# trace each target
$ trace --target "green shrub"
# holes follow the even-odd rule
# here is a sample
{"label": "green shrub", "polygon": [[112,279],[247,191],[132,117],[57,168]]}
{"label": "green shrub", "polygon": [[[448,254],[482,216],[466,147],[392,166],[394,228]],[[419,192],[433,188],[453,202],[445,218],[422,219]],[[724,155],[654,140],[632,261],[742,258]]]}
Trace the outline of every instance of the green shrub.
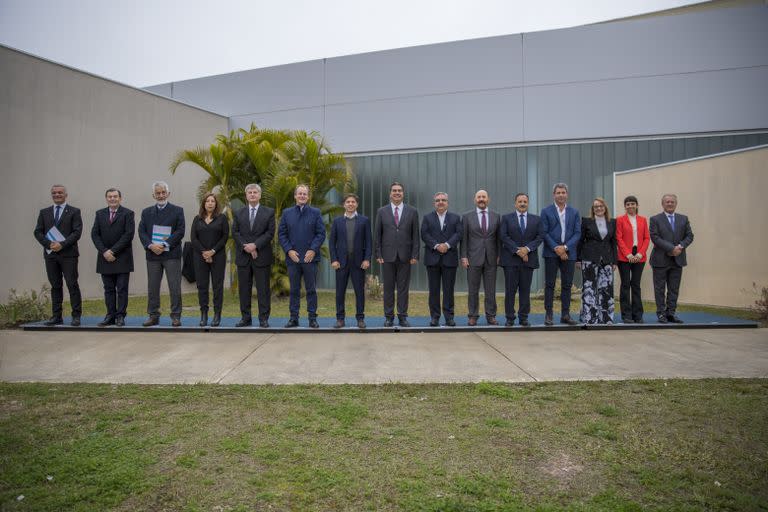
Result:
{"label": "green shrub", "polygon": [[0,304],[0,327],[4,328],[17,326],[22,323],[38,321],[45,319],[49,315],[51,306],[50,301],[50,291],[48,285],[43,285],[39,293],[35,290],[18,294],[14,288],[10,290],[7,304]]}

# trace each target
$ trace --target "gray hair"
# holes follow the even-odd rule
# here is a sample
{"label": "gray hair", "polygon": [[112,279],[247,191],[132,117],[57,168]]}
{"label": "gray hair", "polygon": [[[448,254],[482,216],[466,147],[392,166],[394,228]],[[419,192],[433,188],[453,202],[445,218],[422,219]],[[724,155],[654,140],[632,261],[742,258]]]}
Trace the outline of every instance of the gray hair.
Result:
{"label": "gray hair", "polygon": [[63,188],[65,193],[67,192],[67,190],[65,186],[61,184],[55,184],[51,186],[51,190],[54,188]]}
{"label": "gray hair", "polygon": [[670,193],[666,193],[662,196],[661,201],[663,202],[666,197],[673,197],[677,203],[678,199],[678,198],[676,194]]}
{"label": "gray hair", "polygon": [[170,193],[170,189],[168,184],[166,182],[162,181],[155,181],[152,185],[152,191],[154,194],[155,188],[160,187],[164,189],[167,193]]}
{"label": "gray hair", "polygon": [[246,185],[244,190],[247,194],[247,191],[251,189],[255,189],[260,193],[262,192],[260,185],[255,183],[251,183],[247,185]]}
{"label": "gray hair", "polygon": [[299,184],[295,187],[294,191],[294,195],[298,190],[298,189],[302,188],[306,189],[308,195],[310,193],[310,189],[309,185],[305,184]]}
{"label": "gray hair", "polygon": [[449,195],[445,192],[439,192],[441,191],[437,192],[433,195],[433,199],[435,199],[439,196],[445,196],[447,200],[449,197]]}
{"label": "gray hair", "polygon": [[554,184],[552,191],[553,193],[554,194],[558,188],[566,189],[565,190],[567,193],[568,191],[568,185],[562,182],[561,182]]}

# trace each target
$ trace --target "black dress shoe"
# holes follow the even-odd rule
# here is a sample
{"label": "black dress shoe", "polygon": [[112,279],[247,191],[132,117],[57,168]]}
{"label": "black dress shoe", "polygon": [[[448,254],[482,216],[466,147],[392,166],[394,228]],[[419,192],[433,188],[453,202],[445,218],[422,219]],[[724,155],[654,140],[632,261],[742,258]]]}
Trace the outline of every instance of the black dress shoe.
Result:
{"label": "black dress shoe", "polygon": [[577,322],[570,317],[570,315],[565,315],[561,317],[560,322],[562,324],[573,326],[577,325]]}
{"label": "black dress shoe", "polygon": [[446,319],[446,325],[450,327],[455,327],[456,325],[455,320],[452,318],[448,318],[450,319]]}
{"label": "black dress shoe", "polygon": [[510,327],[514,326],[514,320],[506,320],[506,321],[504,325],[506,327]]}
{"label": "black dress shoe", "polygon": [[393,327],[394,325],[394,320],[391,318],[386,318],[384,323],[384,327]]}
{"label": "black dress shoe", "polygon": [[182,324],[180,318],[173,318],[171,323],[172,327],[180,327]]}
{"label": "black dress shoe", "polygon": [[475,318],[469,318],[468,321],[467,325],[470,326],[476,326],[477,324],[477,319]]}
{"label": "black dress shoe", "polygon": [[487,317],[486,320],[488,325],[492,325],[494,326],[498,325],[498,322],[495,317]]}
{"label": "black dress shoe", "polygon": [[97,324],[98,327],[104,327],[112,325],[114,325],[116,322],[115,318],[110,316],[106,316],[102,321]]}
{"label": "black dress shoe", "polygon": [[633,324],[634,322],[635,321],[629,318],[623,318],[622,321],[622,323],[627,324]]}
{"label": "black dress shoe", "polygon": [[682,319],[681,319],[676,315],[668,315],[667,318],[669,322],[674,323],[680,324],[684,323]]}
{"label": "black dress shoe", "polygon": [[637,319],[633,319],[634,323],[639,324],[643,324],[644,322],[643,318],[639,318]]}
{"label": "black dress shoe", "polygon": [[429,326],[432,327],[438,327],[439,325],[439,320],[434,318],[430,320]]}
{"label": "black dress shoe", "polygon": [[657,315],[657,317],[658,323],[665,324],[669,323],[668,322],[668,320],[666,316],[664,315]]}
{"label": "black dress shoe", "polygon": [[221,313],[219,312],[215,312],[211,324],[212,327],[217,327],[220,325],[221,319]]}
{"label": "black dress shoe", "polygon": [[314,329],[319,328],[319,324],[317,320],[315,319],[310,319],[309,322],[309,327]]}
{"label": "black dress shoe", "polygon": [[267,320],[260,320],[259,323],[260,328],[269,328],[269,324]]}
{"label": "black dress shoe", "polygon": [[526,319],[520,319],[519,322],[520,326],[526,327],[530,327],[530,324],[528,320]]}
{"label": "black dress shoe", "polygon": [[200,323],[198,324],[202,327],[207,326],[208,320],[208,315],[207,311],[201,311]]}
{"label": "black dress shoe", "polygon": [[159,317],[152,316],[142,323],[142,327],[147,327],[154,326],[159,324]]}
{"label": "black dress shoe", "polygon": [[251,319],[247,319],[241,318],[241,320],[240,321],[236,323],[235,327],[239,328],[243,327],[250,326],[252,325],[252,321]]}
{"label": "black dress shoe", "polygon": [[52,317],[43,323],[45,324],[43,325],[50,326],[63,324],[63,319],[60,317]]}
{"label": "black dress shoe", "polygon": [[337,319],[336,324],[335,322],[334,328],[339,329],[345,327],[345,321],[342,319]]}
{"label": "black dress shoe", "polygon": [[70,323],[71,326],[75,327],[79,327],[81,324],[81,318],[79,317],[73,317]]}
{"label": "black dress shoe", "polygon": [[411,325],[407,319],[406,318],[403,318],[399,319],[399,326],[402,327],[411,327]]}
{"label": "black dress shoe", "polygon": [[553,315],[551,314],[545,314],[545,318],[544,323],[545,326],[552,326],[553,324]]}
{"label": "black dress shoe", "polygon": [[299,324],[298,319],[291,318],[285,325],[284,328],[295,328],[299,326]]}
{"label": "black dress shoe", "polygon": [[362,319],[358,319],[357,321],[357,325],[359,329],[364,329],[367,327],[365,321]]}
{"label": "black dress shoe", "polygon": [[125,326],[125,322],[124,317],[120,316],[118,316],[115,321],[115,325],[118,327],[123,327]]}

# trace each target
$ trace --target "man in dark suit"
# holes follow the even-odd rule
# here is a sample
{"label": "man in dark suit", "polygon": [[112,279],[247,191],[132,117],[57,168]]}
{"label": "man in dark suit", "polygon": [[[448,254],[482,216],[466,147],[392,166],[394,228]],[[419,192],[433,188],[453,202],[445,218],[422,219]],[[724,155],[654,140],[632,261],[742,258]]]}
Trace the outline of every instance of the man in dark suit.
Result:
{"label": "man in dark suit", "polygon": [[455,326],[454,313],[454,288],[458,263],[458,248],[463,234],[461,217],[457,214],[448,211],[449,201],[448,194],[444,192],[437,192],[434,196],[435,210],[427,214],[423,218],[421,226],[421,237],[424,242],[424,265],[426,266],[429,290],[430,327],[438,327],[441,314],[440,299],[441,283],[443,291],[442,312],[447,326]]}
{"label": "man in dark suit", "polygon": [[121,205],[121,192],[115,188],[108,188],[105,194],[107,207],[96,212],[93,226],[91,232],[91,238],[98,252],[96,271],[101,275],[104,288],[105,303],[107,311],[105,318],[98,324],[101,328],[110,325],[125,326],[124,321],[127,311],[129,280],[130,273],[134,270],[132,247],[135,229],[134,212]]}
{"label": "man in dark suit", "polygon": [[269,327],[268,321],[271,310],[271,298],[270,279],[273,256],[272,244],[275,231],[275,214],[274,209],[259,204],[261,196],[261,187],[254,183],[245,186],[246,205],[235,213],[233,221],[232,232],[235,243],[235,262],[237,267],[241,318],[236,327],[252,326],[251,300],[252,290],[255,282],[257,293],[259,326],[263,328]]}
{"label": "man in dark suit", "polygon": [[541,211],[542,235],[544,243],[543,255],[545,266],[545,325],[549,326],[553,325],[553,305],[555,284],[559,270],[561,278],[561,323],[569,325],[577,325],[570,315],[571,290],[577,256],[577,249],[581,236],[581,216],[577,209],[567,205],[568,193],[568,186],[564,183],[556,183],[553,188],[554,204],[547,206]]}
{"label": "man in dark suit", "polygon": [[344,203],[345,214],[334,219],[332,224],[329,245],[331,265],[336,272],[336,328],[341,328],[345,326],[345,298],[348,281],[351,277],[356,301],[356,317],[358,328],[365,329],[365,274],[370,265],[372,250],[372,237],[369,219],[357,212],[358,204],[358,195],[349,193],[344,196]]}
{"label": "man in dark suit", "polygon": [[301,289],[301,283],[303,278],[306,295],[307,309],[310,328],[318,328],[317,315],[317,303],[316,280],[319,262],[321,258],[320,249],[325,239],[326,233],[320,210],[309,205],[309,187],[303,183],[296,187],[294,195],[296,205],[283,211],[278,229],[278,235],[279,241],[286,255],[287,268],[290,282],[290,300],[289,304],[290,318],[285,327],[290,328],[298,327]]}
{"label": "man in dark suit", "polygon": [[475,326],[479,317],[479,289],[482,281],[485,297],[484,301],[486,320],[489,325],[497,325],[496,315],[497,311],[497,305],[495,291],[497,266],[499,262],[500,241],[498,236],[500,223],[500,215],[487,207],[491,200],[486,190],[478,190],[475,195],[474,200],[476,208],[463,215],[463,233],[461,247],[461,256],[462,264],[467,270],[468,304],[468,326]]}
{"label": "man in dark suit", "polygon": [[539,259],[537,250],[542,241],[540,218],[536,215],[528,213],[529,197],[524,193],[518,193],[515,197],[515,211],[502,217],[500,229],[501,251],[501,264],[504,270],[505,278],[505,311],[506,319],[505,326],[510,327],[514,325],[515,315],[515,297],[519,290],[520,307],[518,311],[519,325],[526,327],[531,326],[527,319],[530,312],[530,292],[534,269],[539,268]]}
{"label": "man in dark suit", "polygon": [[650,237],[654,245],[650,259],[650,264],[652,268],[657,317],[660,323],[684,323],[676,314],[676,309],[683,268],[687,265],[686,254],[686,249],[693,242],[694,236],[687,216],[675,212],[678,200],[676,194],[665,194],[662,198],[661,202],[664,212],[651,217],[649,225]]}
{"label": "man in dark suit", "polygon": [[397,290],[397,311],[400,327],[409,327],[408,312],[410,278],[411,266],[418,262],[419,252],[419,230],[418,213],[416,209],[403,203],[404,187],[400,182],[393,182],[390,186],[390,203],[382,207],[377,211],[374,230],[374,254],[377,261],[382,267],[383,297],[385,327],[392,327],[394,323],[395,289]]}
{"label": "man in dark suit", "polygon": [[170,191],[167,183],[159,181],[152,184],[155,205],[145,208],[142,212],[138,230],[139,239],[146,252],[148,283],[148,305],[147,310],[149,317],[142,325],[147,327],[159,324],[160,311],[160,288],[164,272],[170,293],[171,309],[170,315],[173,327],[181,327],[182,301],[181,291],[182,241],[185,230],[185,221],[183,209],[168,202]]}
{"label": "man in dark suit", "polygon": [[77,243],[82,233],[82,222],[80,210],[66,203],[68,193],[63,185],[52,185],[51,192],[53,206],[40,209],[34,235],[44,249],[44,257],[47,276],[51,287],[52,317],[44,323],[49,326],[62,324],[63,282],[66,282],[72,309],[71,326],[79,326],[81,321],[81,294],[78,283],[78,261],[79,253]]}

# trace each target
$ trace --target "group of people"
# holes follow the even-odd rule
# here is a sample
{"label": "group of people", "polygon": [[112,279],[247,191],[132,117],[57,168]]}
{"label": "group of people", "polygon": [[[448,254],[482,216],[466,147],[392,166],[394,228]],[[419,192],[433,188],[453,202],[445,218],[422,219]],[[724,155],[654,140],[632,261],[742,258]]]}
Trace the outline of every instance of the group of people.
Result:
{"label": "group of people", "polygon": [[[611,324],[614,316],[614,270],[618,267],[621,282],[620,293],[621,318],[624,323],[644,322],[640,283],[646,260],[651,262],[658,322],[681,322],[676,310],[683,266],[693,234],[687,217],[676,212],[677,196],[665,193],[661,201],[663,212],[648,219],[639,215],[637,198],[629,195],[624,201],[625,214],[614,220],[604,199],[595,197],[587,218],[568,204],[568,186],[562,182],[553,186],[553,202],[538,215],[528,212],[528,194],[516,194],[514,211],[503,216],[489,209],[489,192],[479,189],[474,196],[475,209],[462,215],[450,211],[447,192],[434,193],[434,209],[419,222],[418,210],[404,202],[405,190],[401,182],[392,182],[389,191],[390,202],[377,210],[372,229],[370,220],[358,212],[359,197],[351,192],[343,196],[344,214],[332,220],[329,242],[330,261],[336,275],[336,328],[346,327],[345,295],[350,279],[354,290],[356,327],[365,328],[365,277],[373,257],[381,266],[385,326],[409,327],[408,312],[411,267],[419,262],[422,242],[429,289],[430,326],[454,326],[454,287],[459,264],[467,271],[468,325],[476,326],[480,317],[479,290],[484,287],[484,313],[487,325],[497,325],[496,274],[499,266],[503,267],[505,287],[505,326],[529,326],[532,273],[540,266],[539,246],[544,260],[545,282],[545,325],[552,326],[556,280],[560,274],[561,324],[576,325],[570,313],[572,282],[576,266],[580,266],[583,277],[581,323]],[[245,186],[246,205],[234,213],[231,234],[234,240],[241,315],[236,327],[252,326],[252,288],[256,286],[259,327],[268,327],[271,308],[270,278],[274,259],[272,243],[277,228],[278,242],[285,254],[290,286],[289,319],[286,328],[298,327],[302,281],[304,286],[309,327],[318,328],[316,278],[326,231],[320,210],[310,205],[310,188],[299,184],[294,191],[295,206],[284,209],[276,228],[275,210],[260,204],[262,190],[257,183]],[[142,210],[137,234],[145,251],[148,277],[147,327],[160,323],[160,287],[165,274],[170,294],[171,326],[181,326],[182,239],[185,233],[184,209],[169,202],[169,184],[159,181],[151,185],[155,204]],[[45,325],[63,324],[63,283],[68,287],[72,309],[72,326],[80,326],[82,310],[78,278],[78,244],[83,228],[80,210],[67,203],[67,190],[62,184],[51,187],[53,205],[40,210],[34,235],[43,248],[47,275],[51,285],[52,315]],[[130,272],[134,270],[132,243],[135,232],[134,212],[122,206],[121,191],[110,187],[105,194],[107,207],[97,211],[90,236],[98,252],[97,271],[102,277],[107,314],[98,326],[125,326]],[[200,326],[209,325],[209,291],[212,287],[213,314],[210,325],[216,328],[221,322],[227,244],[231,229],[214,193],[204,195],[198,213],[193,219],[190,234],[200,310]],[[650,240],[655,245],[648,258]]]}

